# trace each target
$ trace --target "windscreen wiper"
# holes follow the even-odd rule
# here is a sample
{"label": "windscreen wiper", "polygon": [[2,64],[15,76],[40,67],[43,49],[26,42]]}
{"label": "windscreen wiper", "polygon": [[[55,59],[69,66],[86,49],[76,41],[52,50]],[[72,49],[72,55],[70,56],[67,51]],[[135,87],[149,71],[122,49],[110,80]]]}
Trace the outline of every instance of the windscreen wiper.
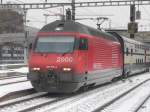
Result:
{"label": "windscreen wiper", "polygon": [[69,51],[63,53],[62,56],[63,56],[68,53],[70,53],[71,50],[67,50]]}

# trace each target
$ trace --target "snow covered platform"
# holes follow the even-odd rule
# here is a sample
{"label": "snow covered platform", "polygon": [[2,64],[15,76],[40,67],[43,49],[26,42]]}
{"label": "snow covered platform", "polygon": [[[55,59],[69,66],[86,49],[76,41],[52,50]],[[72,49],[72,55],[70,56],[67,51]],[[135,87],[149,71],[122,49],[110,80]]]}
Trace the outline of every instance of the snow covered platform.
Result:
{"label": "snow covered platform", "polygon": [[0,70],[13,69],[21,67],[26,67],[27,65],[23,63],[18,63],[20,64],[0,64]]}
{"label": "snow covered platform", "polygon": [[[0,97],[2,97],[12,92],[20,91],[22,90],[29,89],[33,88],[29,81],[25,81],[27,82],[22,82],[18,83],[14,84],[16,83],[12,84],[3,86],[0,86]],[[15,69],[1,70],[0,71],[0,77],[3,77],[5,75],[15,75],[12,73],[18,73],[18,75],[21,74],[27,74],[28,72],[28,67],[22,67]],[[0,80],[0,84],[10,83],[14,82],[27,80],[27,78],[25,77],[22,77],[18,78],[14,78],[10,79]]]}
{"label": "snow covered platform", "polygon": [[9,77],[22,75],[26,75],[28,72],[28,67],[19,67],[21,68],[13,69],[8,69],[0,70],[0,77]]}

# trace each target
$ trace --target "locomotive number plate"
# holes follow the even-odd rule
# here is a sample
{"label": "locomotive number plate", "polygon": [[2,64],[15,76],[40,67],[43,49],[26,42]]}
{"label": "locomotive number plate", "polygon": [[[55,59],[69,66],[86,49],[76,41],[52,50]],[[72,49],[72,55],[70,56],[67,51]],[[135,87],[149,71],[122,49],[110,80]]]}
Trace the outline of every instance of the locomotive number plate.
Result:
{"label": "locomotive number plate", "polygon": [[72,62],[73,60],[73,58],[71,57],[58,57],[56,62]]}

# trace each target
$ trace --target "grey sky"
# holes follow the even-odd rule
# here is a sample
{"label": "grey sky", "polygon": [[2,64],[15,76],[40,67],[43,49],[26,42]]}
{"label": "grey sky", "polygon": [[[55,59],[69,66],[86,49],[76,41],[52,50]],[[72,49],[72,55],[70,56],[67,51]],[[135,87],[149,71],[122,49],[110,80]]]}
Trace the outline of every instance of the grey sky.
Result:
{"label": "grey sky", "polygon": [[[76,14],[78,15],[109,15],[108,18],[110,18],[111,22],[111,27],[120,28],[127,28],[127,24],[129,21],[129,15],[130,9],[129,11],[129,6],[115,6],[111,7],[106,7],[88,8],[77,8],[76,10]],[[36,28],[41,28],[45,23],[44,24],[45,19],[43,15],[44,13],[53,15],[56,13],[60,13],[62,9],[62,8],[58,7],[60,8],[55,8],[47,9],[47,11],[43,10],[29,10],[27,15],[27,19],[31,21],[28,23],[27,24],[31,26],[38,27]],[[140,6],[139,8],[142,14],[142,19],[137,21],[138,23],[139,21],[139,29],[142,30],[150,30],[150,10],[149,12],[150,6]],[[19,3],[19,1],[25,2],[28,3],[35,3],[42,2],[42,4],[45,0],[11,0],[7,0],[3,2],[10,1],[14,1]],[[81,20],[78,22],[80,22],[87,25],[94,27],[96,27],[96,21],[92,20]],[[72,0],[47,0],[49,2],[69,2]],[[48,17],[48,22],[51,22],[57,19],[59,18],[54,16],[54,17],[50,16],[52,17]],[[102,25],[104,28],[108,28],[109,26],[110,21],[107,21]],[[101,1],[103,0],[82,0],[82,1]],[[75,0],[77,1],[77,2],[81,0]],[[79,16],[76,17],[79,18]],[[85,17],[87,16],[83,16]],[[98,16],[94,16],[96,17]]]}

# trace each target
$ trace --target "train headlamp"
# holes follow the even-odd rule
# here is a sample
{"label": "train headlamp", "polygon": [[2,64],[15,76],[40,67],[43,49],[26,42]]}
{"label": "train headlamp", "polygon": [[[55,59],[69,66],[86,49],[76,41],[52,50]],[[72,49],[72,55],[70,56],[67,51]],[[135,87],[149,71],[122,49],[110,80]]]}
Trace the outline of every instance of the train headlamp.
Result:
{"label": "train headlamp", "polygon": [[32,69],[32,70],[37,71],[41,70],[39,69],[41,68],[35,67],[33,68]]}
{"label": "train headlamp", "polygon": [[63,68],[63,71],[71,71],[71,68]]}

